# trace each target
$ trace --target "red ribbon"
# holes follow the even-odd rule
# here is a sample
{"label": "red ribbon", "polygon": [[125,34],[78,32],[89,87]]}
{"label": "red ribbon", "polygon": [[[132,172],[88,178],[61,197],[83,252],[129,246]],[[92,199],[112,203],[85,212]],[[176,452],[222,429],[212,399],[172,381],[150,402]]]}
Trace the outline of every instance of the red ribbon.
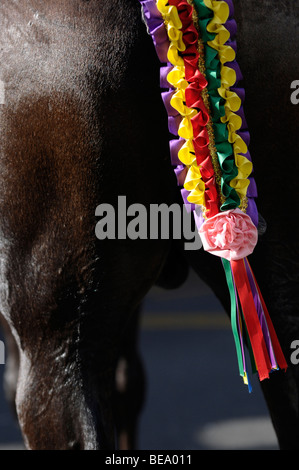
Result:
{"label": "red ribbon", "polygon": [[[240,301],[250,341],[260,381],[266,378],[269,378],[269,374],[272,368],[267,348],[259,320],[246,270],[244,260],[231,261],[231,266],[237,291]],[[286,369],[287,365],[281,349],[271,320],[266,306],[259,289],[255,280],[258,290],[266,318],[269,332],[271,337],[274,352],[278,366],[282,369]]]}

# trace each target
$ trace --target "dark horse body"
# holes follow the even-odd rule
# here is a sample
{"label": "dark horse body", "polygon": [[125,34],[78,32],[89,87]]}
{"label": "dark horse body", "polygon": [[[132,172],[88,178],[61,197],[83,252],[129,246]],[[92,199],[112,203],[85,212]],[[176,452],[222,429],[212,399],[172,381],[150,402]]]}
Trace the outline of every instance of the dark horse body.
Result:
{"label": "dark horse body", "polygon": [[[165,240],[97,240],[95,236],[95,208],[103,202],[117,206],[117,195],[127,195],[127,204],[173,203],[179,196],[169,158],[167,121],[159,91],[159,62],[142,20],[139,0],[84,0],[2,0],[0,7],[0,77],[5,88],[5,103],[0,105],[0,160],[1,312],[14,335],[20,363],[16,393],[16,409],[27,446],[32,449],[105,449],[114,447],[113,389],[117,359],[121,353],[133,371],[131,389],[140,397],[142,390],[141,369],[135,349],[136,313],[144,296],[155,282],[173,286],[184,279],[188,261],[227,307],[228,298],[220,261],[200,250],[192,253],[192,260],[184,260],[182,253],[174,262],[172,242]],[[251,132],[251,150],[259,193],[259,209],[269,226],[251,260],[287,359],[292,341],[299,338],[299,298],[298,279],[299,265],[297,204],[298,196],[298,109],[290,101],[290,83],[299,78],[298,62],[299,20],[297,0],[271,1],[235,0],[239,35],[238,59],[245,77],[247,121]],[[299,448],[298,367],[290,365],[287,373],[277,372],[262,385],[281,448]],[[133,417],[138,411],[138,399],[134,397],[135,409],[126,408]],[[126,420],[119,410],[116,421]],[[168,277],[168,272],[180,274],[175,279]]]}

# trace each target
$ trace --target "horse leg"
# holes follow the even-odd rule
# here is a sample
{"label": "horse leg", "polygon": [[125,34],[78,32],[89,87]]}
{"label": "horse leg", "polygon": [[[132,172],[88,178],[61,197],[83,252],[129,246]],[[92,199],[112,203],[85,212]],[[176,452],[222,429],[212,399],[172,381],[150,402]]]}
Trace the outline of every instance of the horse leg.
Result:
{"label": "horse leg", "polygon": [[138,448],[138,421],[144,402],[146,390],[146,378],[142,360],[138,346],[141,308],[139,306],[132,315],[130,320],[122,336],[118,360],[116,368],[115,381],[114,406],[115,420],[118,438],[118,448],[121,450],[130,450]]}
{"label": "horse leg", "polygon": [[[69,346],[72,351],[67,351],[55,342],[46,341],[39,346],[47,351],[46,356],[39,350],[41,358],[33,357],[34,351],[30,348],[26,348],[21,352],[20,373],[16,397],[17,412],[26,447],[33,450],[81,450],[114,449],[114,435],[113,420],[109,396],[109,392],[112,387],[113,375],[108,368],[112,366],[106,357],[102,356],[105,368],[98,367],[96,385],[98,396],[96,401],[93,392],[89,392],[91,381],[87,375],[87,369],[84,374],[81,369],[85,365],[79,350]],[[95,375],[94,371],[89,366],[88,373]],[[72,339],[76,341],[75,333]]]}
{"label": "horse leg", "polygon": [[291,346],[294,340],[299,340],[299,330],[298,311],[299,299],[297,286],[298,270],[298,251],[297,242],[289,239],[286,233],[283,240],[279,239],[272,233],[266,234],[262,239],[253,260],[252,264],[257,274],[261,288],[282,348],[289,366],[286,372],[280,371],[271,373],[269,379],[261,382],[262,389],[277,437],[280,449],[285,450],[289,449],[297,450],[299,446],[299,374],[298,365],[291,360],[292,352]]}
{"label": "horse leg", "polygon": [[4,335],[5,343],[6,356],[4,373],[3,380],[3,386],[6,399],[13,414],[16,418],[16,409],[15,404],[16,392],[19,369],[19,353],[17,344],[9,326],[7,322],[1,314],[0,319],[1,327]]}

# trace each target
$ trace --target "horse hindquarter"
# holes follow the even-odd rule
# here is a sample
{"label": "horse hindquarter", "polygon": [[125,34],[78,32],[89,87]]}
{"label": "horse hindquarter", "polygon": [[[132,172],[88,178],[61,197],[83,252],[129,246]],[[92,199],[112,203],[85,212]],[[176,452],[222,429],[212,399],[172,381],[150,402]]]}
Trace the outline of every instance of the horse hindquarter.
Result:
{"label": "horse hindquarter", "polygon": [[[160,164],[157,185],[164,189],[155,193],[156,202],[168,202],[173,196],[173,176],[169,169],[167,142],[163,136],[165,129],[164,112],[153,122],[150,109],[162,109],[158,87],[148,94],[143,91],[152,87],[158,69],[155,55],[140,18],[140,8],[136,1],[128,1],[124,7],[120,0],[104,5],[96,1],[31,2],[23,1],[17,3],[4,0],[0,7],[0,78],[5,90],[5,102],[0,105],[1,144],[0,165],[1,206],[0,211],[1,249],[1,312],[9,323],[17,343],[20,355],[20,367],[16,398],[17,411],[27,446],[32,449],[113,448],[114,433],[111,403],[115,365],[122,328],[156,278],[169,245],[158,241],[97,240],[95,236],[95,208],[102,202],[115,206],[118,194],[125,194],[130,202],[138,195],[140,203],[148,204],[153,196],[152,183],[144,178],[146,168]],[[155,142],[145,143],[144,128],[150,133],[161,127],[160,141],[164,142],[165,158],[155,149]],[[141,50],[148,55],[150,65],[137,63]]]}

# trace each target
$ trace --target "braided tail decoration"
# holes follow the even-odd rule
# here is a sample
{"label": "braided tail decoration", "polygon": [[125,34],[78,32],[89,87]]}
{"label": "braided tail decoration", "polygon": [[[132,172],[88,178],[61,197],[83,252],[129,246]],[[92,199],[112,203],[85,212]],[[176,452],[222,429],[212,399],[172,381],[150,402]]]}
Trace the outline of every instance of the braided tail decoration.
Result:
{"label": "braided tail decoration", "polygon": [[244,341],[246,337],[253,372],[257,372],[260,380],[267,378],[272,370],[286,369],[287,365],[275,332],[266,306],[248,260],[248,256],[253,252],[258,240],[257,230],[258,216],[256,204],[257,190],[253,176],[253,166],[248,148],[250,139],[243,108],[244,90],[240,85],[242,74],[236,59],[236,25],[232,0],[140,0],[144,17],[161,63],[160,83],[162,90],[162,97],[168,116],[168,128],[174,138],[169,142],[171,159],[184,202],[188,210],[192,211],[205,250],[221,258],[231,298],[231,323],[237,354],[239,373],[251,391],[245,354]]}

